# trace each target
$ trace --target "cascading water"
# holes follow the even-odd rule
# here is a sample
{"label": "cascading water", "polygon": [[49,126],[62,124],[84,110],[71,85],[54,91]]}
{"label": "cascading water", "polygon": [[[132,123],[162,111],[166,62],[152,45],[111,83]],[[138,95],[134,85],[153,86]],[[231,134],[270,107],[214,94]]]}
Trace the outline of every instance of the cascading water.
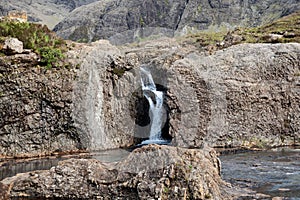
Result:
{"label": "cascading water", "polygon": [[[163,106],[163,95],[164,95],[162,91],[157,91],[156,86],[153,80],[151,73],[147,70],[141,67],[141,79],[143,94],[148,101],[150,106],[149,110],[150,120],[151,120],[150,133],[149,140],[143,141],[141,145],[154,143],[159,144],[165,144],[169,143],[169,141],[162,138],[162,133],[161,131],[164,124],[163,119],[163,115],[165,114],[165,110]],[[155,101],[152,100],[154,99]]]}

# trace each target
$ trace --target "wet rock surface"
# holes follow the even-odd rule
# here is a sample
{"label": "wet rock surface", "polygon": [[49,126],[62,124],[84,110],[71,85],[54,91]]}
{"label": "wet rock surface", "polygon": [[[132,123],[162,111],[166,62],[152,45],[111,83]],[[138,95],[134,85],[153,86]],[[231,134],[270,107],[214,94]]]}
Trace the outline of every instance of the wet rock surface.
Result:
{"label": "wet rock surface", "polygon": [[[202,150],[191,150],[167,146],[149,145],[135,150],[127,157],[123,160],[114,164],[102,163],[99,161],[91,159],[72,159],[60,162],[58,166],[45,171],[37,171],[18,175],[14,177],[5,179],[1,183],[1,195],[13,198],[17,197],[52,198],[91,199],[102,198],[113,199],[117,198],[128,199],[150,199],[154,198],[169,199],[203,199],[207,198],[218,199],[227,199],[231,196],[225,192],[226,184],[220,179],[219,172],[219,164],[214,150],[210,149]],[[10,186],[9,190],[5,189]]]}

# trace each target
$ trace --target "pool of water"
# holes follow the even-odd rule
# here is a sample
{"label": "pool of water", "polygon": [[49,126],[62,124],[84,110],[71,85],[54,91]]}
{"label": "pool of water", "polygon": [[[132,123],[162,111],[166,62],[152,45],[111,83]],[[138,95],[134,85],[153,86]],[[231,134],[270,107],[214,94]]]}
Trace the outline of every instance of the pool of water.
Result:
{"label": "pool of water", "polygon": [[38,170],[47,170],[54,166],[58,165],[58,162],[64,160],[72,158],[93,158],[101,161],[106,163],[117,162],[125,158],[129,155],[130,151],[122,149],[115,149],[113,150],[109,150],[89,153],[81,154],[77,154],[64,156],[33,159],[12,159],[4,161],[0,164],[0,181],[4,179],[5,178],[13,176],[19,173],[23,173]]}
{"label": "pool of water", "polygon": [[41,159],[34,159],[28,160],[30,159],[24,160],[26,159],[10,160],[6,161],[1,164],[0,169],[0,181],[7,177],[10,177],[15,175],[19,173],[22,173],[37,170],[45,170],[49,169],[53,166],[57,165],[60,160],[63,160],[63,158],[45,158]]}
{"label": "pool of water", "polygon": [[296,200],[300,200],[300,149],[299,148],[280,148],[266,151],[246,152],[219,156],[222,163],[222,171],[221,169],[222,178],[234,185],[246,188],[250,188],[260,193],[268,195],[271,197],[286,197],[283,199]]}

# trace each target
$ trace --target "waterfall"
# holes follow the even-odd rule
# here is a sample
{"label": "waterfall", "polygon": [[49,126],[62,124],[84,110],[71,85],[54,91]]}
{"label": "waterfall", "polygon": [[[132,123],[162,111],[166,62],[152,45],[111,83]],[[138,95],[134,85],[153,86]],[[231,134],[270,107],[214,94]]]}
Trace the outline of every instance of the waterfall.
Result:
{"label": "waterfall", "polygon": [[141,78],[142,88],[143,94],[148,101],[149,103],[149,114],[151,122],[149,138],[149,140],[143,141],[142,144],[151,144],[149,143],[164,144],[169,143],[169,141],[164,140],[162,137],[162,133],[161,131],[164,125],[162,119],[165,112],[163,105],[163,103],[164,95],[162,91],[157,91],[157,89],[152,77],[151,73],[147,70],[141,67]]}

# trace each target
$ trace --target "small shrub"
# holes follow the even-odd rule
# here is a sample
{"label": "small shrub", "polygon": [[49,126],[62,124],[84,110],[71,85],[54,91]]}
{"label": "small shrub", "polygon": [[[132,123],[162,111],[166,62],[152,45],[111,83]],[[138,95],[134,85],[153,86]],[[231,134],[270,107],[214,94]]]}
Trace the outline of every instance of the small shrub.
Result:
{"label": "small shrub", "polygon": [[126,70],[124,69],[114,68],[112,72],[113,72],[113,74],[117,75],[119,77],[123,76],[123,74],[124,74]]}
{"label": "small shrub", "polygon": [[48,47],[43,47],[38,49],[38,53],[40,54],[41,58],[41,64],[45,65],[47,68],[48,69],[52,69],[50,68],[61,59],[64,57],[60,49]]}
{"label": "small shrub", "polygon": [[51,65],[55,65],[57,61],[63,57],[63,52],[66,48],[66,44],[64,40],[58,37],[44,25],[25,22],[24,23],[7,21],[2,21],[0,24],[0,39],[7,37],[13,37],[17,38],[23,42],[24,49],[31,49],[40,55],[41,59],[41,64],[47,66],[47,68],[51,68]]}

